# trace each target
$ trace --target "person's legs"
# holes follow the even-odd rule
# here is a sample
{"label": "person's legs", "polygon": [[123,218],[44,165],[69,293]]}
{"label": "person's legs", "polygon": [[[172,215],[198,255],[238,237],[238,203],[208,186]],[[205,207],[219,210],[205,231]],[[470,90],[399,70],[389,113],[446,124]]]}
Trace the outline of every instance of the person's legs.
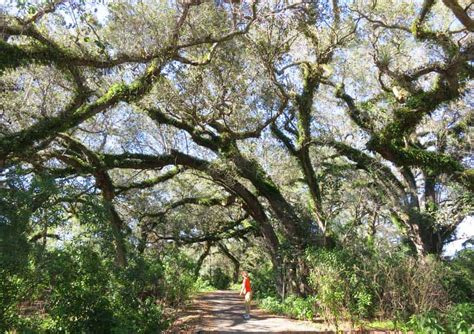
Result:
{"label": "person's legs", "polygon": [[247,292],[245,295],[245,308],[246,316],[249,317],[250,315],[251,299],[251,292]]}

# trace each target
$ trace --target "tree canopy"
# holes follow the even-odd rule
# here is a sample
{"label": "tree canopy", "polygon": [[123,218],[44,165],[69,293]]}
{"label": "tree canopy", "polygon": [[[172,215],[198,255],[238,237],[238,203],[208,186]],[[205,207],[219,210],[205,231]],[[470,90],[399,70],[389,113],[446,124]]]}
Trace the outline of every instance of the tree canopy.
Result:
{"label": "tree canopy", "polygon": [[[81,234],[76,228],[87,226],[92,229],[91,239],[110,240],[110,255],[118,268],[129,268],[131,259],[167,249],[170,244],[194,248],[198,264],[196,276],[211,247],[215,247],[233,263],[235,280],[241,261],[231,248],[241,243],[259,246],[276,271],[275,283],[280,294],[284,286],[302,297],[312,293],[306,250],[328,250],[342,248],[361,239],[366,247],[402,247],[423,263],[430,254],[440,259],[445,245],[454,239],[458,224],[472,217],[474,181],[472,153],[474,50],[472,6],[468,1],[336,1],[225,0],[139,1],[54,1],[17,1],[0,8],[0,154],[1,228],[21,243],[22,252],[37,243],[61,245]],[[11,244],[2,234],[0,244]]]}

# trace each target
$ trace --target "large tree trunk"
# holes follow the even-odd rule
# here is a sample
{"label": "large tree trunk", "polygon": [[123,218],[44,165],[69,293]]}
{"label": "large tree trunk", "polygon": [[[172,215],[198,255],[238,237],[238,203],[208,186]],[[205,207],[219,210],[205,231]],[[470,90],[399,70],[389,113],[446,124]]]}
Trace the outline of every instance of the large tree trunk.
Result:
{"label": "large tree trunk", "polygon": [[118,266],[123,267],[127,266],[126,251],[126,247],[124,238],[122,230],[123,230],[123,224],[122,220],[119,215],[114,206],[113,201],[115,194],[112,182],[107,172],[103,171],[99,171],[95,173],[96,183],[100,190],[101,188],[102,194],[103,202],[108,214],[109,221],[112,231],[114,243],[116,262]]}
{"label": "large tree trunk", "polygon": [[430,214],[423,213],[413,208],[403,215],[403,219],[399,214],[392,213],[392,220],[401,230],[413,248],[417,256],[422,259],[429,255],[441,256],[442,250],[444,243],[454,230],[455,225],[445,226],[438,226],[435,220]]}
{"label": "large tree trunk", "polygon": [[414,230],[419,234],[412,240],[416,247],[418,256],[434,255],[440,258],[443,246],[446,240],[450,235],[449,230],[451,226],[438,226],[437,222],[430,214],[418,212],[412,212],[408,224],[415,226]]}

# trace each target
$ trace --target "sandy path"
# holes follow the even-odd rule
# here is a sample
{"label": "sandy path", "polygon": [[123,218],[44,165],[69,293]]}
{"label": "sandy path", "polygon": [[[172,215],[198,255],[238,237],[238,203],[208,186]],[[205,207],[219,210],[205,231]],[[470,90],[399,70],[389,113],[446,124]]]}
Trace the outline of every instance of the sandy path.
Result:
{"label": "sandy path", "polygon": [[243,299],[234,291],[216,291],[198,296],[191,307],[181,316],[174,328],[168,333],[290,333],[294,332],[301,333],[324,333],[324,328],[313,323],[305,321],[297,321],[280,316],[272,315],[257,309],[253,308],[250,321],[243,319],[244,308]]}

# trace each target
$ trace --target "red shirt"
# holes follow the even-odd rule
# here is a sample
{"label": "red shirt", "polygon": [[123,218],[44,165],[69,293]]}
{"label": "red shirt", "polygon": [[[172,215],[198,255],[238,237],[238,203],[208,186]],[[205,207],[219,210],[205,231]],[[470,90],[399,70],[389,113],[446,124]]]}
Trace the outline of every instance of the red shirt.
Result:
{"label": "red shirt", "polygon": [[252,291],[251,288],[250,281],[249,277],[244,277],[243,282],[244,289],[244,293],[250,292]]}

